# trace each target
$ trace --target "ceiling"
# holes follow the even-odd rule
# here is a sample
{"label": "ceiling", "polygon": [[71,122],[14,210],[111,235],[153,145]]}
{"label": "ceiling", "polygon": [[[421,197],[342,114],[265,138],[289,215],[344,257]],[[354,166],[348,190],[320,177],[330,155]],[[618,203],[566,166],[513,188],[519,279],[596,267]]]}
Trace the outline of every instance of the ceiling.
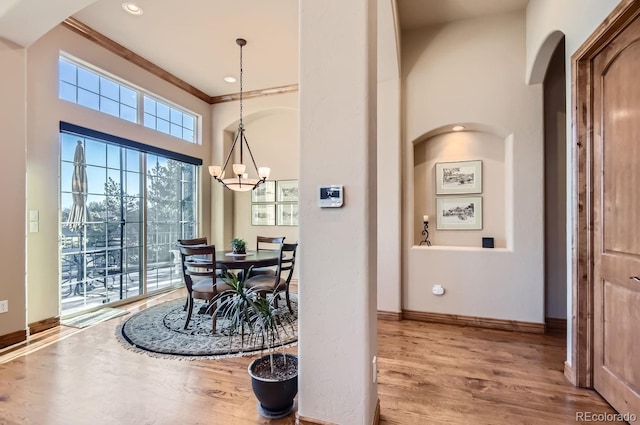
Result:
{"label": "ceiling", "polygon": [[[63,18],[66,10],[79,10],[73,17],[210,96],[219,96],[239,92],[239,83],[227,83],[222,79],[226,76],[239,76],[239,48],[234,41],[240,36],[248,41],[244,51],[244,91],[251,91],[291,85],[298,83],[298,3],[305,0],[192,0],[187,1],[165,0],[136,0],[145,12],[140,16],[132,16],[122,10],[122,0],[46,0],[0,0],[0,36],[27,47]],[[400,27],[402,31],[468,18],[522,9],[527,6],[528,0],[396,0]]]}
{"label": "ceiling", "polygon": [[398,4],[398,14],[402,30],[412,30],[423,27],[451,22],[453,21],[507,12],[514,11],[526,8],[529,0],[397,0]]}

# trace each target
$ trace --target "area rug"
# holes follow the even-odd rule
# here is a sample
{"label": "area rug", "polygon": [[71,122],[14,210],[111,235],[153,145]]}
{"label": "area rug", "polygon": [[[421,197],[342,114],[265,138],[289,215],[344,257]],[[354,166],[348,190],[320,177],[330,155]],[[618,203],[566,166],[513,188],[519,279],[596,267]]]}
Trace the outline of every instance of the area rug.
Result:
{"label": "area rug", "polygon": [[83,314],[66,319],[62,319],[60,323],[65,326],[69,326],[77,328],[84,328],[110,319],[130,313],[127,311],[122,309],[106,307],[95,311]]}
{"label": "area rug", "polygon": [[[205,313],[199,313],[200,307],[205,305],[203,301],[195,300],[193,312],[188,329],[183,329],[187,313],[184,310],[185,298],[181,298],[150,307],[134,315],[118,326],[116,330],[116,335],[121,343],[128,349],[149,354],[154,357],[184,359],[218,358],[247,355],[252,355],[264,349],[259,341],[245,341],[241,343],[239,337],[231,338],[225,332],[225,322],[219,318],[217,326],[219,333],[212,334],[212,317]],[[287,326],[281,342],[282,346],[289,346],[297,343],[297,299],[296,294],[291,294],[291,303],[294,314],[290,315],[292,326]],[[280,302],[281,308],[286,311],[286,302]]]}

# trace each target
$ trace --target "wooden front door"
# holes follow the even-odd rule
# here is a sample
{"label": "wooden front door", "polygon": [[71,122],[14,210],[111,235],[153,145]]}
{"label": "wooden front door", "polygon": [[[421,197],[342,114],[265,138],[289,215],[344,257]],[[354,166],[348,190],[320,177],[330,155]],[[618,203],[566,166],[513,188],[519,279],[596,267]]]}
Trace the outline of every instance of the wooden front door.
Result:
{"label": "wooden front door", "polygon": [[640,17],[636,18],[617,35],[593,59],[593,145],[594,267],[594,359],[594,387],[620,414],[631,413],[640,416]]}

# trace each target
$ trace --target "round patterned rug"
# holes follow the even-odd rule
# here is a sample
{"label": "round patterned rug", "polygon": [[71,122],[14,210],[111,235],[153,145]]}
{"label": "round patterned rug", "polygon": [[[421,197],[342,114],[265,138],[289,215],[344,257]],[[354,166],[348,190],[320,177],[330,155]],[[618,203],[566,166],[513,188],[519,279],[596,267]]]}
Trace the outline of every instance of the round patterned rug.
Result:
{"label": "round patterned rug", "polygon": [[[246,338],[242,342],[239,336],[230,337],[229,332],[225,332],[225,320],[218,319],[217,327],[218,333],[212,334],[212,318],[210,314],[199,313],[201,307],[205,305],[204,301],[195,300],[193,314],[187,330],[183,329],[187,313],[183,309],[185,302],[184,297],[150,307],[134,315],[119,325],[115,332],[119,340],[129,349],[136,351],[145,352],[155,357],[174,358],[191,358],[195,359],[228,357],[232,356],[251,355],[264,349],[260,341]],[[291,302],[294,313],[291,317],[291,326],[287,325],[282,333],[282,344],[286,346],[292,345],[297,342],[297,299],[296,294],[291,294]],[[283,300],[279,305],[283,311],[287,311],[286,304]]]}

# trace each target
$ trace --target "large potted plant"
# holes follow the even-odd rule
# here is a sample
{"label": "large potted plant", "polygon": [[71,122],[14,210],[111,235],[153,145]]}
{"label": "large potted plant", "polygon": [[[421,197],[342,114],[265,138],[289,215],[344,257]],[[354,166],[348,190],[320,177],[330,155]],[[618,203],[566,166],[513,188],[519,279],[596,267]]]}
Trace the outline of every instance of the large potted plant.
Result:
{"label": "large potted plant", "polygon": [[217,294],[214,313],[224,323],[223,330],[229,337],[230,347],[234,338],[239,339],[242,347],[251,342],[253,346],[261,346],[260,351],[267,354],[252,361],[248,368],[252,383],[252,388],[258,400],[258,410],[261,415],[268,418],[280,418],[288,415],[294,410],[294,399],[297,393],[298,360],[296,355],[284,353],[283,336],[295,331],[293,326],[294,320],[286,307],[278,308],[274,305],[276,294],[258,287],[248,288],[244,286],[244,279],[236,273],[224,272],[224,279],[231,289]]}

